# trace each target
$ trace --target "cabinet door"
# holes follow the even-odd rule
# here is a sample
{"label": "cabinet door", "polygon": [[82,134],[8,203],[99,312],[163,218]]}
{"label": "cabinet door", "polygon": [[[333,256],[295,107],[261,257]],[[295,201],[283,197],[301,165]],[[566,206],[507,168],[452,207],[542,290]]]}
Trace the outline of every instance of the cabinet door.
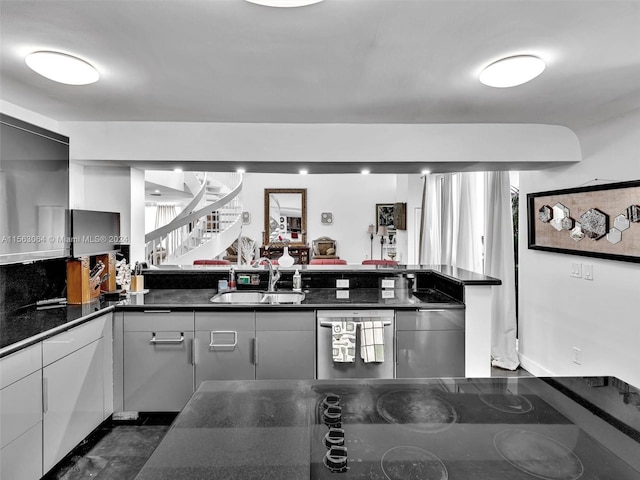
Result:
{"label": "cabinet door", "polygon": [[44,473],[49,470],[103,421],[103,367],[104,361],[102,339],[99,339],[50,364],[43,369],[43,434],[44,457],[43,462]]}
{"label": "cabinet door", "polygon": [[465,330],[448,330],[432,331],[424,330],[422,331],[400,331],[396,332],[397,340],[397,355],[396,378],[419,378],[464,376],[465,368]]}
{"label": "cabinet door", "polygon": [[278,311],[274,312],[256,312],[256,379],[315,379],[315,323],[314,312],[306,311]]}
{"label": "cabinet door", "polygon": [[255,315],[253,311],[246,312],[197,312],[195,318],[196,337],[195,342],[195,385],[197,389],[201,382],[207,380],[242,380],[255,378],[254,350],[255,340]]}
{"label": "cabinet door", "polygon": [[4,479],[19,480],[39,480],[42,476],[42,425],[40,422],[5,447],[0,450],[0,478]]}
{"label": "cabinet door", "polygon": [[128,312],[124,314],[123,337],[123,407],[125,411],[141,411],[145,412],[164,411],[180,411],[194,392],[193,343],[194,335],[193,312],[149,311],[147,312]]}
{"label": "cabinet door", "polygon": [[[19,380],[13,382],[0,390],[0,478],[20,480],[38,480],[42,475],[42,373],[40,364],[36,371]],[[24,356],[19,352],[8,358],[14,357],[10,363],[19,359],[27,362],[32,355],[26,351]],[[24,372],[10,372],[4,367],[2,371],[7,373],[6,377],[12,377],[11,373],[20,374]],[[33,370],[31,368],[21,369],[25,371]],[[41,348],[39,343],[37,349],[39,353]],[[25,363],[18,366],[24,367]]]}
{"label": "cabinet door", "polygon": [[166,332],[124,332],[124,411],[180,411],[194,392],[194,374],[192,358],[193,332],[179,331],[170,331]]}

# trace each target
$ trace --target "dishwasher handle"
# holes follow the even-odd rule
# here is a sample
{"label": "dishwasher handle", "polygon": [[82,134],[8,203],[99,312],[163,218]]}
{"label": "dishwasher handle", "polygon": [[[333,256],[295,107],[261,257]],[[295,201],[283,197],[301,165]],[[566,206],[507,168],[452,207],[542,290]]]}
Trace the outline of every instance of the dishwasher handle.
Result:
{"label": "dishwasher handle", "polygon": [[[319,326],[324,327],[331,328],[334,322],[335,321],[324,320],[320,320],[319,322]],[[384,327],[388,326],[392,326],[392,321],[390,320],[383,320],[382,322]],[[359,321],[353,321],[356,325],[360,325],[365,322]]]}

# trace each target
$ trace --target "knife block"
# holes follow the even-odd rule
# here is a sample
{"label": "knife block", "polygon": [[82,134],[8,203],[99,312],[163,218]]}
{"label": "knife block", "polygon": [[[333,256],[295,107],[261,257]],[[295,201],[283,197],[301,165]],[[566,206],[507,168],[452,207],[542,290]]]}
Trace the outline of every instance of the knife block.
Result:
{"label": "knife block", "polygon": [[90,268],[89,257],[79,257],[81,258],[67,260],[66,268],[67,286],[67,300],[68,304],[81,304],[89,302],[91,298],[89,279]]}
{"label": "knife block", "polygon": [[115,268],[116,257],[115,252],[109,252],[108,254],[96,256],[96,261],[102,261],[105,266],[105,268],[101,276],[101,278],[108,274],[110,274],[109,278],[103,283],[101,285],[99,289],[97,289],[98,293],[103,292],[112,292],[116,290],[116,266]]}

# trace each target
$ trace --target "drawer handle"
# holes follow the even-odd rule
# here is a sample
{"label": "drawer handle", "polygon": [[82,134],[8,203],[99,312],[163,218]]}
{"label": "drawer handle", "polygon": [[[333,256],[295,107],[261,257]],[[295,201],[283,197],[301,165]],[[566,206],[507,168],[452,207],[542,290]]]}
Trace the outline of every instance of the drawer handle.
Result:
{"label": "drawer handle", "polygon": [[184,333],[182,332],[179,334],[181,335],[179,339],[170,339],[172,338],[160,339],[156,338],[156,333],[152,331],[152,337],[150,341],[151,344],[179,344],[184,342]]}
{"label": "drawer handle", "polygon": [[420,309],[417,311],[422,312],[443,312],[446,310],[444,309]]}
{"label": "drawer handle", "polygon": [[[211,331],[210,338],[210,342],[209,347],[222,347],[235,348],[238,343],[237,335],[237,331]],[[233,334],[233,343],[214,343],[214,334]]]}

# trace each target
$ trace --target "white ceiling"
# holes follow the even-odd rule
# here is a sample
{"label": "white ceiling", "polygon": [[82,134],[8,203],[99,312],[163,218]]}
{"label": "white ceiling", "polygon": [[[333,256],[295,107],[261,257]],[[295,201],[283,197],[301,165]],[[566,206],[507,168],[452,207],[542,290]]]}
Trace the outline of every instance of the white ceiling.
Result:
{"label": "white ceiling", "polygon": [[[539,123],[563,125],[575,129],[640,108],[640,1],[552,0],[328,0],[310,7],[288,9],[264,7],[240,0],[152,0],[16,1],[0,0],[0,98],[60,121],[148,121],[314,123]],[[79,87],[56,84],[27,69],[23,56],[38,49],[56,49],[87,59],[99,69],[102,77],[98,83]],[[511,89],[492,89],[476,81],[480,68],[500,57],[527,52],[546,58],[548,69],[531,83]]]}

